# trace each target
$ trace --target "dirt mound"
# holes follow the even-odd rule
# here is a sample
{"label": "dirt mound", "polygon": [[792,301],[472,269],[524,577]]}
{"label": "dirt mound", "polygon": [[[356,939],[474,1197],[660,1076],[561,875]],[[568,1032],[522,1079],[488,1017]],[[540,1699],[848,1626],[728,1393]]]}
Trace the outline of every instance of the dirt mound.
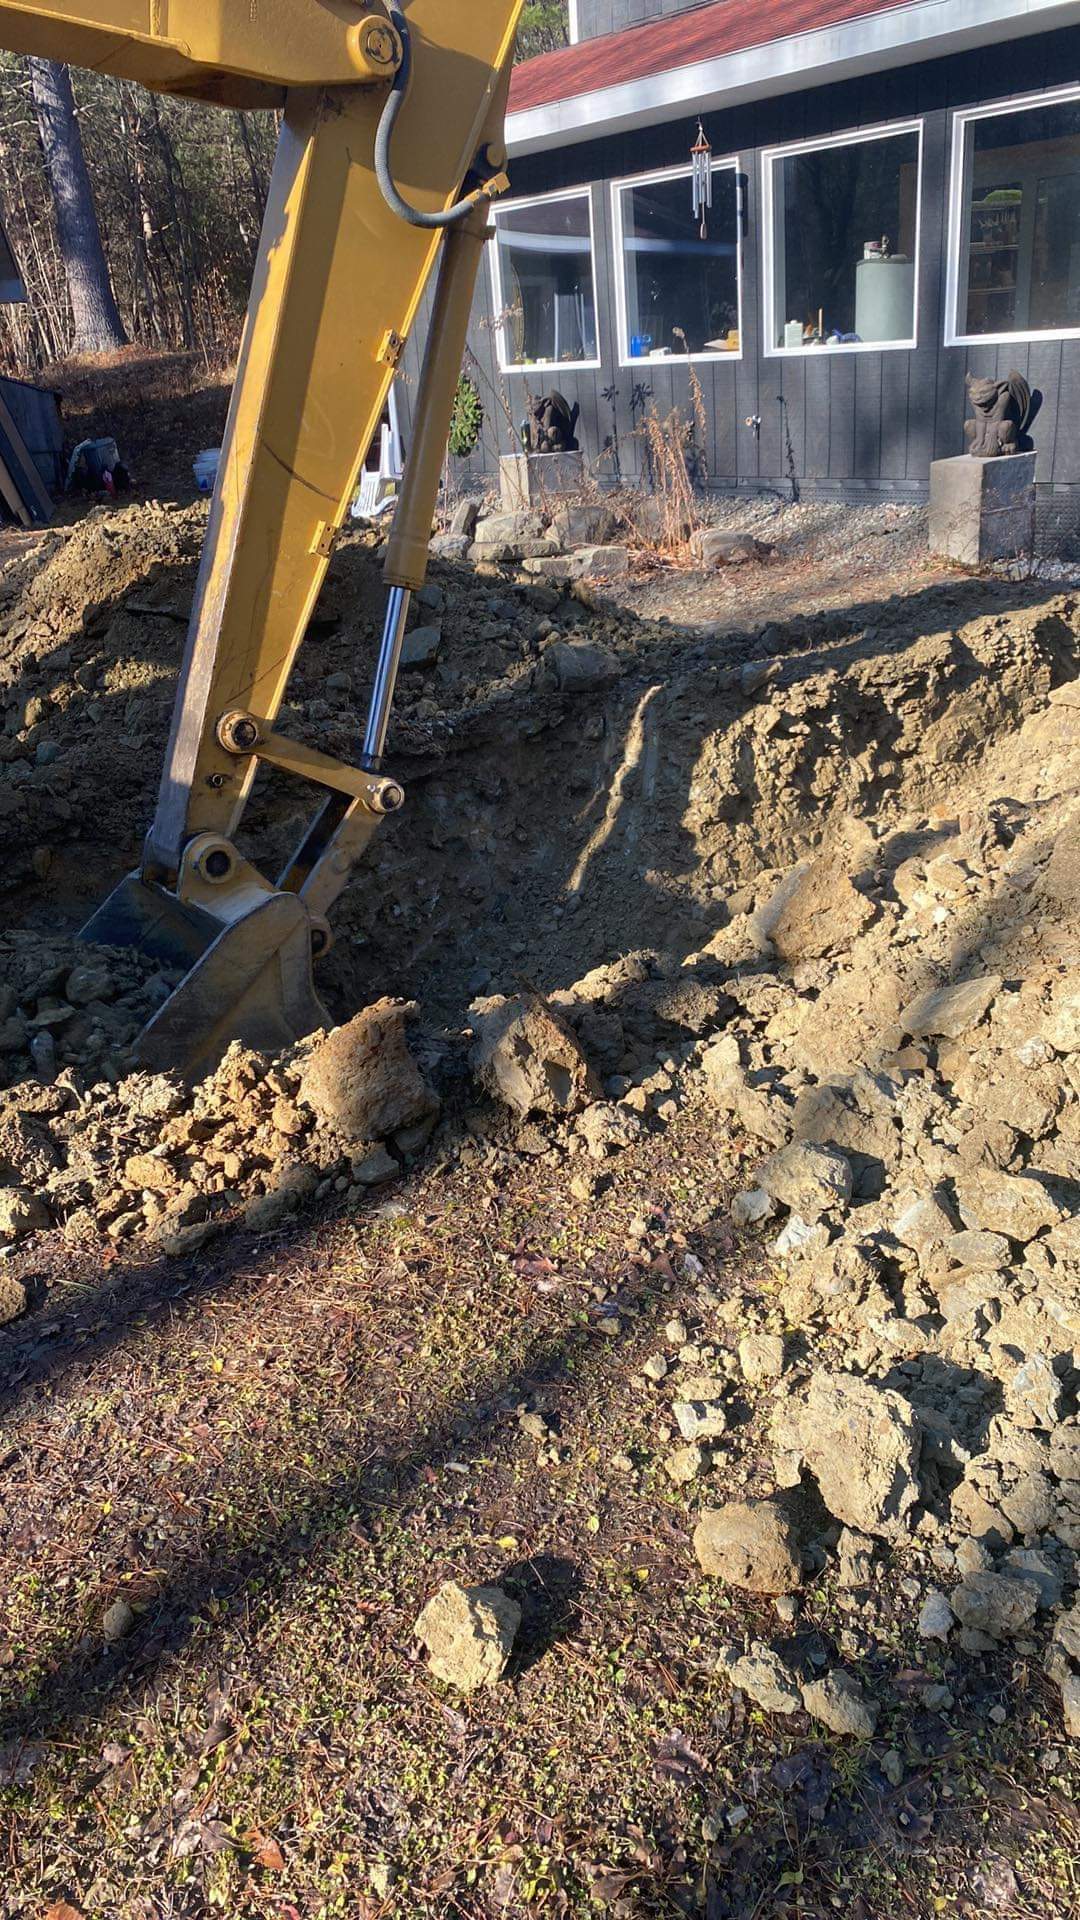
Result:
{"label": "dirt mound", "polygon": [[[790,1071],[814,1078],[863,1066],[904,1005],[938,972],[949,976],[959,914],[973,948],[980,935],[981,883],[1048,830],[1034,771],[1068,785],[1067,688],[1077,668],[1077,602],[1030,583],[913,580],[911,593],[855,600],[760,627],[689,626],[635,612],[633,588],[585,579],[555,586],[508,566],[437,565],[417,601],[424,664],[403,674],[390,751],[411,795],[405,819],[388,824],[336,914],[337,939],[320,983],[339,1019],[392,989],[421,999],[428,1019],[460,1025],[475,997],[537,987],[567,1001],[588,1055],[608,1077],[655,1073],[657,1049],[698,1043],[738,1008],[783,1034]],[[0,880],[13,921],[49,932],[11,940],[0,954],[6,1082],[70,1073],[79,1092],[123,1078],[132,1034],[170,989],[170,976],[130,958],[55,944],[135,861],[151,813],[205,521],[205,507],[96,509],[71,533],[45,537],[34,572],[21,551],[0,575],[1,810],[12,855]],[[298,662],[281,726],[332,753],[353,758],[383,604],[376,534],[347,535]],[[244,827],[244,847],[271,871],[295,841],[304,796],[282,778],[259,778]],[[968,782],[975,798],[971,821],[925,812]],[[743,1117],[764,1112],[757,1086],[740,1096]],[[783,572],[783,555],[766,569],[770,605]],[[815,858],[809,881],[791,866]],[[591,986],[567,991],[590,968]]]}

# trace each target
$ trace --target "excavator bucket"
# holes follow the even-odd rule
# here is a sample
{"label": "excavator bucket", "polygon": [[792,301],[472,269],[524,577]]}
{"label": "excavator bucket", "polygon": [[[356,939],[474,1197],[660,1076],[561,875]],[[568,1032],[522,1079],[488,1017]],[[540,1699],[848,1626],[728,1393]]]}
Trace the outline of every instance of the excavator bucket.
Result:
{"label": "excavator bucket", "polygon": [[103,945],[135,948],[168,966],[186,970],[183,979],[141,1034],[134,1053],[137,1066],[152,1072],[172,1070],[193,1081],[214,1067],[233,1039],[263,1052],[274,1052],[333,1022],[316,993],[312,975],[310,915],[297,894],[272,892],[228,927],[197,906],[182,904],[175,895],[133,874],[124,879],[81,932],[82,939]]}

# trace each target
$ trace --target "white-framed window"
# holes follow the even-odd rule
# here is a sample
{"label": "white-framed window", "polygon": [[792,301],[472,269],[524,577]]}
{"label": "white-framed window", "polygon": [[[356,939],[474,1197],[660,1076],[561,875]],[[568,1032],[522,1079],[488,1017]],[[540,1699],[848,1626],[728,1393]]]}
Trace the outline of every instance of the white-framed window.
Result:
{"label": "white-framed window", "polygon": [[911,120],[766,150],[762,154],[765,350],[770,355],[914,348],[917,342],[917,305],[922,159],[922,121]]}
{"label": "white-framed window", "polygon": [[1080,337],[1080,85],[955,113],[953,128],[945,344],[1000,343],[1021,339]]}
{"label": "white-framed window", "polygon": [[704,236],[693,211],[690,167],[680,166],[615,181],[611,188],[612,202],[619,362],[624,366],[658,358],[674,362],[740,356],[742,291],[740,185],[737,157],[712,161],[712,206],[706,215]]}
{"label": "white-framed window", "polygon": [[495,208],[493,232],[489,245],[499,365],[504,371],[557,372],[567,367],[594,368],[600,366],[594,263],[594,239],[591,190],[586,186],[506,203]]}

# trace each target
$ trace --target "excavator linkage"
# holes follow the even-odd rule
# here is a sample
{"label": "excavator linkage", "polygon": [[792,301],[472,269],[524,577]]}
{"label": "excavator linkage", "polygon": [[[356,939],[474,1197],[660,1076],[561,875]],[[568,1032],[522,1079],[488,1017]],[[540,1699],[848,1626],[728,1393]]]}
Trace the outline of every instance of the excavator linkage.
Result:
{"label": "excavator linkage", "polygon": [[[503,124],[520,0],[359,0],[87,0],[0,0],[0,45],[138,78],[150,87],[236,106],[284,106],[283,123],[157,805],[139,870],[123,880],[82,931],[85,940],[136,948],[185,974],[138,1041],[139,1064],[196,1077],[214,1065],[232,1039],[273,1050],[329,1022],[314,985],[313,963],[332,941],[328,914],[382,821],[404,805],[404,790],[381,766],[411,592],[422,585],[442,463],[491,196],[505,188]],[[436,276],[422,376],[413,409],[413,441],[385,560],[389,604],[357,766],[348,766],[276,732],[275,719],[408,335],[431,277]],[[272,883],[237,850],[236,834],[260,762],[312,785],[318,805],[286,870]]]}

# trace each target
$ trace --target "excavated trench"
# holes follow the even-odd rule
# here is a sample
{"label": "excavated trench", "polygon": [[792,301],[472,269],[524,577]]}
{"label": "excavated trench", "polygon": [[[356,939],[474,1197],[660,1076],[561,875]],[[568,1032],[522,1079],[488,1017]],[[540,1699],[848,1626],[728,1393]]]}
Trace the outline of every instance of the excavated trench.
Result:
{"label": "excavated trench", "polygon": [[[442,628],[437,665],[404,675],[390,751],[410,793],[406,814],[384,827],[365,868],[336,910],[337,945],[323,967],[322,986],[338,1018],[386,992],[417,998],[430,1018],[459,1024],[472,997],[529,982],[550,991],[638,949],[680,958],[701,947],[796,858],[839,844],[873,877],[875,840],[974,784],[996,746],[1001,788],[1032,786],[1033,770],[1008,744],[1075,670],[1080,614],[1072,598],[1034,583],[931,579],[908,592],[754,626],[754,579],[748,574],[741,628],[636,616],[633,595],[562,600],[549,587],[438,566],[419,614]],[[204,519],[198,508],[101,514],[7,562],[0,577],[0,685],[7,926],[69,937],[108,887],[135,862],[154,796]],[[341,554],[298,665],[283,725],[342,757],[353,755],[381,605],[381,582],[370,546],[358,537]],[[295,841],[307,796],[279,778],[258,783],[243,842],[271,871]],[[774,568],[767,579],[771,607],[780,591]]]}

